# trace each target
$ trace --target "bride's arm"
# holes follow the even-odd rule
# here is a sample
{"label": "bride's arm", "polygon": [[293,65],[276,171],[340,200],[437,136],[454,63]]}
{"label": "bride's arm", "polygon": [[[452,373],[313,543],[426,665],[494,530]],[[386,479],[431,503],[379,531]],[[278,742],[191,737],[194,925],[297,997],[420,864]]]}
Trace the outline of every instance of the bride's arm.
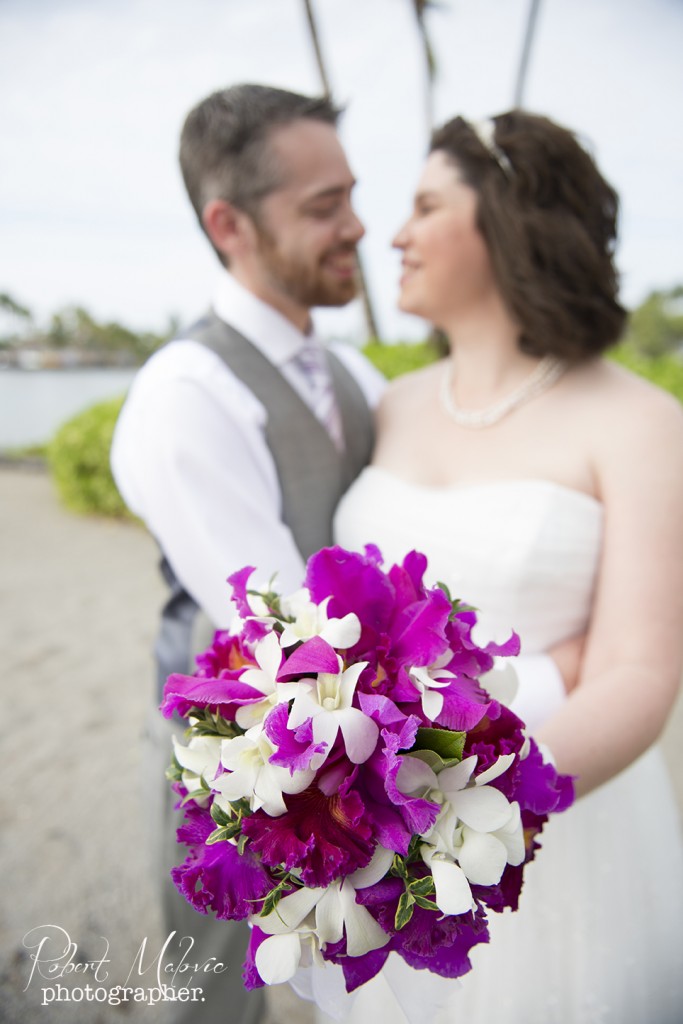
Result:
{"label": "bride's arm", "polygon": [[597,476],[605,509],[604,549],[579,682],[562,709],[538,731],[538,739],[549,746],[560,769],[578,776],[577,793],[587,792],[619,772],[658,738],[676,697],[683,664],[683,411],[675,400],[638,382],[619,389],[617,400],[605,402],[603,428],[595,443]]}

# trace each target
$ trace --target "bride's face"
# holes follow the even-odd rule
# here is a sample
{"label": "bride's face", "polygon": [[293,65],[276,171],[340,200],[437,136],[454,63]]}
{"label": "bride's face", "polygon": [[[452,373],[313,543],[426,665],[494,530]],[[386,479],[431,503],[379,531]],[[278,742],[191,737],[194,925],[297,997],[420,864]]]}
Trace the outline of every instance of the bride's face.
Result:
{"label": "bride's face", "polygon": [[456,165],[439,150],[429,155],[418,186],[411,215],[392,243],[403,252],[399,305],[402,310],[425,318],[442,327],[460,313],[485,299],[495,285],[488,251],[484,240],[476,225],[477,192],[463,180]]}

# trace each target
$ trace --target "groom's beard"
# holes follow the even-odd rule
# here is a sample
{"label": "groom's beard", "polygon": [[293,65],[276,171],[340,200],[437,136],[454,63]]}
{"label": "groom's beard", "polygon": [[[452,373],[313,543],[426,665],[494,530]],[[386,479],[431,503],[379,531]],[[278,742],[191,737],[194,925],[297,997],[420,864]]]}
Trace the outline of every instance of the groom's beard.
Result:
{"label": "groom's beard", "polygon": [[[265,273],[272,287],[301,306],[310,308],[318,306],[344,306],[358,294],[358,273],[355,243],[343,243],[333,247],[320,254],[308,254],[295,250],[290,253],[284,252],[275,238],[261,226],[257,226],[259,241],[259,252]],[[336,259],[348,262],[353,257],[354,272],[347,276],[340,276],[334,269]]]}

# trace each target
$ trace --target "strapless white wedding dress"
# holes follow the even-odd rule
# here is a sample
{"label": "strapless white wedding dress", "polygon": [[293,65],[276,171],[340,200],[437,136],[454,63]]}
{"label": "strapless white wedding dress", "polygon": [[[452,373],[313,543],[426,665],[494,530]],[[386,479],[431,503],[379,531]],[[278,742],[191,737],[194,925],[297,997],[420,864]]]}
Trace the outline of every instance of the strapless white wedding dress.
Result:
{"label": "strapless white wedding dress", "polygon": [[[444,1009],[432,1011],[430,972],[414,972],[414,993],[425,1007],[422,1024],[683,1024],[683,842],[677,805],[661,753],[654,747],[620,775],[550,821],[542,835],[543,849],[528,867],[518,913],[491,914],[491,942],[472,951],[473,970],[453,990]],[[543,480],[508,480],[433,489],[406,482],[375,466],[364,471],[339,506],[334,527],[338,544],[360,551],[366,543],[377,543],[389,565],[414,547],[429,557],[428,582],[446,582],[454,595],[480,608],[481,630],[488,635],[506,635],[512,627],[521,635],[523,653],[538,652],[586,628],[601,549],[603,511],[600,503],[586,495]],[[397,1024],[406,1020],[382,974],[361,991],[347,1020],[356,1024]],[[609,730],[610,712],[605,709],[605,728]]]}

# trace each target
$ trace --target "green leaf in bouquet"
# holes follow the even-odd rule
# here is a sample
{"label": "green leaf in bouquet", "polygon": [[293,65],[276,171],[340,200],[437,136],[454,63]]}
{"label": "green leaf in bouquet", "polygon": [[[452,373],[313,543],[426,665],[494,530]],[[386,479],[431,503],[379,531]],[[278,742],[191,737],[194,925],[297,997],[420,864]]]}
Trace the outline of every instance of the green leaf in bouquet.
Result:
{"label": "green leaf in bouquet", "polygon": [[189,801],[194,800],[198,797],[202,798],[210,795],[212,791],[203,776],[200,776],[198,780],[199,784],[194,790],[186,795],[181,802],[181,806],[185,806]]}
{"label": "green leaf in bouquet", "polygon": [[241,817],[251,814],[251,807],[248,799],[244,798],[241,798],[237,800],[230,801],[231,806],[236,813]]}
{"label": "green leaf in bouquet", "polygon": [[211,835],[215,837],[210,841],[214,842],[224,839],[233,839],[238,837],[238,851],[242,855],[247,838],[241,835],[241,825],[244,815],[250,811],[248,800],[241,799],[230,803],[232,813],[228,813],[214,800],[211,805],[210,810],[212,818],[219,828]]}
{"label": "green leaf in bouquet", "polygon": [[415,896],[415,904],[423,909],[434,911],[441,911],[437,904],[433,901],[421,896]]}
{"label": "green leaf in bouquet", "polygon": [[[404,756],[409,756],[420,760],[426,764],[437,774],[448,764],[437,753],[431,750],[412,750]],[[455,759],[451,759],[450,764],[458,763]]]}
{"label": "green leaf in bouquet", "polygon": [[241,817],[233,819],[229,819],[227,824],[219,825],[219,827],[212,832],[206,842],[210,843],[227,840],[231,840],[235,838],[239,835],[239,839],[242,840],[241,831]]}
{"label": "green leaf in bouquet", "polygon": [[408,924],[412,917],[416,900],[414,896],[407,890],[400,897],[395,917],[395,927],[397,931],[401,929]]}
{"label": "green leaf in bouquet", "polygon": [[408,886],[411,893],[416,897],[426,897],[435,893],[435,887],[432,875],[428,875],[420,878],[416,878],[409,882]]}
{"label": "green leaf in bouquet", "polygon": [[182,775],[183,769],[174,754],[171,764],[166,770],[165,775],[166,779],[172,782],[177,782],[182,780]]}
{"label": "green leaf in bouquet", "polygon": [[217,825],[222,826],[226,826],[230,824],[235,820],[232,815],[229,814],[214,800],[211,805],[210,812],[212,818]]}
{"label": "green leaf in bouquet", "polygon": [[227,840],[226,829],[222,827],[219,827],[209,834],[205,841],[206,845],[212,845],[218,842]]}
{"label": "green leaf in bouquet", "polygon": [[218,827],[209,835],[205,841],[207,845],[212,845],[218,842],[227,841],[232,838],[231,829],[230,827]]}
{"label": "green leaf in bouquet", "polygon": [[243,833],[240,833],[237,843],[238,854],[241,856],[243,855],[248,840],[248,836]]}
{"label": "green leaf in bouquet", "polygon": [[438,906],[432,899],[427,898],[435,894],[435,885],[432,875],[428,875],[420,878],[415,878],[408,883],[408,890],[414,898],[416,904],[421,908],[435,911],[439,910]]}
{"label": "green leaf in bouquet", "polygon": [[468,604],[456,598],[453,598],[449,587],[442,581],[438,581],[435,586],[443,591],[448,599],[451,603],[452,609],[450,617],[451,619],[456,616],[459,612],[468,611],[477,611],[476,607]]}
{"label": "green leaf in bouquet", "polygon": [[406,863],[402,857],[398,854],[395,854],[392,863],[391,872],[404,880],[407,881],[407,872]]}
{"label": "green leaf in bouquet", "polygon": [[452,731],[446,729],[427,727],[418,728],[414,745],[411,752],[424,751],[431,751],[435,753],[444,761],[461,761],[467,733],[463,731]]}
{"label": "green leaf in bouquet", "polygon": [[276,910],[280,900],[284,894],[284,890],[292,884],[288,874],[278,885],[271,890],[265,898],[260,912],[260,916],[266,916]]}
{"label": "green leaf in bouquet", "polygon": [[218,736],[222,738],[233,738],[245,732],[235,723],[227,720],[218,713],[212,713],[209,708],[194,708],[190,713],[191,724],[188,732],[189,736]]}
{"label": "green leaf in bouquet", "polygon": [[233,834],[237,833],[241,826],[241,822],[243,815],[241,808],[233,808],[237,813],[230,815],[214,800],[211,805],[210,812],[213,819],[216,824],[233,830]]}
{"label": "green leaf in bouquet", "polygon": [[[419,835],[414,835],[411,840],[409,845],[408,852],[405,859],[405,864],[409,864],[416,860],[421,860],[421,847],[424,839]],[[407,874],[403,877],[407,877]]]}

